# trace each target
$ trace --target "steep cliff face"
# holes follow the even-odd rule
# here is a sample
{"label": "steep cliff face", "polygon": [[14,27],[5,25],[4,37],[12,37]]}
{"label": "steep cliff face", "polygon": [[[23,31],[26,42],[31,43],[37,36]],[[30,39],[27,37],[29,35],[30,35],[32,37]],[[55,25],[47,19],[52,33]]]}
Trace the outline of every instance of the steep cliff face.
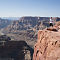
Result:
{"label": "steep cliff face", "polygon": [[60,60],[60,26],[56,26],[58,25],[54,26],[53,28],[49,28],[44,30],[39,30],[38,33],[38,38],[37,42],[34,47],[34,49],[33,60]]}
{"label": "steep cliff face", "polygon": [[28,45],[27,44],[25,41],[7,41],[3,42],[2,40],[2,43],[0,45],[0,60],[31,60],[32,58],[32,51],[33,51],[31,47]]}

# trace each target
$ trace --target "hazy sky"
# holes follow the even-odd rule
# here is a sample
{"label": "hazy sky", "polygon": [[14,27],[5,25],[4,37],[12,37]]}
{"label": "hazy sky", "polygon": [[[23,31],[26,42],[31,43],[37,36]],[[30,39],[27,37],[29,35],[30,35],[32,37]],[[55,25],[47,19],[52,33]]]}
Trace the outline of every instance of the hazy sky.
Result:
{"label": "hazy sky", "polygon": [[27,16],[46,16],[44,17],[49,16],[60,17],[60,0],[0,0],[0,17],[5,17],[3,16],[8,17],[14,17]]}

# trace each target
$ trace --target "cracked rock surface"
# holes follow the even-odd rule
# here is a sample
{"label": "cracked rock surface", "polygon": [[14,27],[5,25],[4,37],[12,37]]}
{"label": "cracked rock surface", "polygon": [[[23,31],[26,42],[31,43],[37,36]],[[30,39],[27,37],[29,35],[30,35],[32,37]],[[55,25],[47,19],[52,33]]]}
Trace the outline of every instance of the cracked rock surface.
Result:
{"label": "cracked rock surface", "polygon": [[38,33],[38,38],[37,42],[34,47],[34,49],[33,60],[60,60],[60,26],[53,26],[55,27],[50,27],[46,29],[42,30],[39,30]]}

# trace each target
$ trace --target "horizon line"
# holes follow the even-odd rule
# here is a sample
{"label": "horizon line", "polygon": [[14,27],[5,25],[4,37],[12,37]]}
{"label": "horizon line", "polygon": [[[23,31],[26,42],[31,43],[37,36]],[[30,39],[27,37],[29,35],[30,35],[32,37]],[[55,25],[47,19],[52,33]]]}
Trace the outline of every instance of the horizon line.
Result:
{"label": "horizon line", "polygon": [[5,17],[11,18],[10,17],[12,18],[13,17],[60,17],[60,16],[0,16],[0,17],[4,18]]}

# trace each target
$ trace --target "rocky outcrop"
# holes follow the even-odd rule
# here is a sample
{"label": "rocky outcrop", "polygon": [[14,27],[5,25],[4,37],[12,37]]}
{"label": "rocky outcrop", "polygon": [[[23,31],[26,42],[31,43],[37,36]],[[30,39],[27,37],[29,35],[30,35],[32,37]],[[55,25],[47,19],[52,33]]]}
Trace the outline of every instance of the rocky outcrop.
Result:
{"label": "rocky outcrop", "polygon": [[60,23],[59,22],[59,25],[56,25],[53,27],[48,28],[43,30],[39,30],[38,33],[38,38],[37,42],[34,47],[34,49],[33,60],[60,60],[60,25],[59,27]]}
{"label": "rocky outcrop", "polygon": [[5,44],[4,45],[0,44],[0,59],[3,60],[31,60],[32,58],[32,51],[33,51],[31,47],[29,47],[25,41],[7,41],[3,43]]}

